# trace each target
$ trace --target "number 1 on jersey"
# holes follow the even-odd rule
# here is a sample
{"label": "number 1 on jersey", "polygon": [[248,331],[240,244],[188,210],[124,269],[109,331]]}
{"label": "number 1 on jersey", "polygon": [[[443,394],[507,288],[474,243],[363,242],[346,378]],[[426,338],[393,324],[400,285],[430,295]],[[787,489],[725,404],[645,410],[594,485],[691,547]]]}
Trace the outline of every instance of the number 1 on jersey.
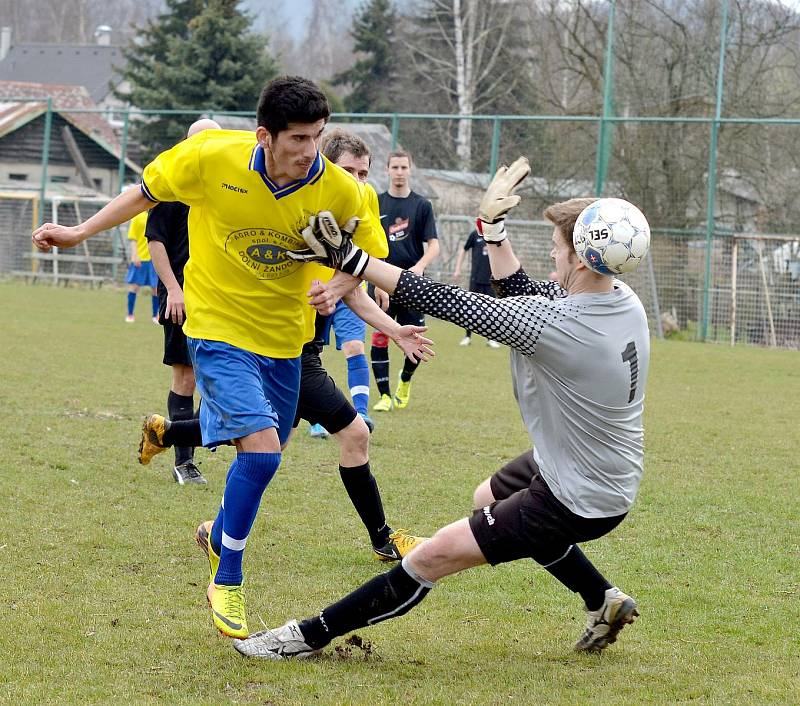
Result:
{"label": "number 1 on jersey", "polygon": [[630,364],[630,373],[631,379],[630,392],[628,402],[629,403],[633,400],[636,392],[636,388],[638,380],[638,359],[636,347],[634,341],[630,341],[621,354],[623,362],[626,362]]}

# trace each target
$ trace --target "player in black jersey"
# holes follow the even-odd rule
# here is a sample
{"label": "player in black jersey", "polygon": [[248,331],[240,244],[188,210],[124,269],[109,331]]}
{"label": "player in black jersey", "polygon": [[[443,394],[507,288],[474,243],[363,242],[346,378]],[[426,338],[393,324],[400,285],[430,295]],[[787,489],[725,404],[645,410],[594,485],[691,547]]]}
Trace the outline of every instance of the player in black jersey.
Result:
{"label": "player in black jersey", "polygon": [[[431,202],[410,189],[411,157],[406,151],[398,150],[390,153],[388,160],[389,188],[379,196],[380,217],[389,244],[389,254],[386,261],[403,269],[407,269],[421,276],[426,268],[439,254],[439,245]],[[401,409],[407,406],[410,400],[411,380],[418,364],[406,358],[399,379],[394,398],[390,393],[388,339],[377,331],[372,337],[371,360],[373,373],[381,398],[372,410],[386,412],[396,407]],[[370,292],[381,307],[400,324],[424,325],[424,315],[417,311],[393,302],[386,292],[370,285]]]}
{"label": "player in black jersey", "polygon": [[[187,224],[189,207],[179,202],[166,202],[158,204],[148,212],[145,233],[153,265],[159,277],[157,292],[159,303],[158,321],[164,328],[164,352],[163,363],[172,368],[172,380],[167,401],[168,419],[175,421],[189,420],[195,416],[193,401],[195,380],[186,340],[182,327],[185,316],[185,309],[183,293],[183,271],[189,256],[188,228]],[[172,471],[174,480],[180,484],[205,484],[206,480],[194,464],[194,446],[175,446],[175,464]],[[190,125],[187,137],[207,129],[220,129],[219,124],[209,119],[201,119]]]}
{"label": "player in black jersey", "polygon": [[[471,268],[469,282],[469,291],[494,296],[487,244],[477,230],[473,230],[469,235],[463,247],[459,252],[453,274],[453,279],[457,282],[461,274],[461,267],[466,253],[471,251]],[[469,346],[472,341],[472,333],[469,329],[465,329],[465,334],[459,344],[461,346]],[[497,342],[491,339],[487,339],[487,345],[493,348],[501,347]]]}

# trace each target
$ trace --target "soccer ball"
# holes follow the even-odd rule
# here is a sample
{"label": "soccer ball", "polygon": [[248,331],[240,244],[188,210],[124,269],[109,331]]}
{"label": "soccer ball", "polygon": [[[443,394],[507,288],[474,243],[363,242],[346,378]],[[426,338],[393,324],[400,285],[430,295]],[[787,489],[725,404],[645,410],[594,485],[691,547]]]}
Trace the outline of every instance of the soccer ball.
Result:
{"label": "soccer ball", "polygon": [[622,199],[614,198],[601,198],[585,208],[578,217],[573,232],[573,242],[576,253],[580,259],[587,267],[600,274],[613,275],[628,273],[636,269],[648,251],[650,242],[650,229],[646,218],[636,206]]}

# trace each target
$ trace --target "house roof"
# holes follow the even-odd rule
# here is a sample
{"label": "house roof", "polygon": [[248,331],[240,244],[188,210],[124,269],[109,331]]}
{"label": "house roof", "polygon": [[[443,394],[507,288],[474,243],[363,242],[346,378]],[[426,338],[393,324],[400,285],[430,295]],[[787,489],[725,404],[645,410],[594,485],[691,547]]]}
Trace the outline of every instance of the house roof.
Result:
{"label": "house roof", "polygon": [[4,59],[0,63],[0,81],[47,82],[57,84],[74,86],[78,85],[85,86],[92,100],[98,103],[110,93],[110,83],[115,85],[121,81],[120,73],[113,67],[125,64],[120,47],[106,45],[58,44],[30,43],[13,45]]}
{"label": "house roof", "polygon": [[[33,83],[17,81],[0,81],[0,138],[13,132],[43,114],[47,111],[47,98],[51,98],[53,109],[69,123],[119,160],[121,152],[121,146],[116,134],[111,126],[104,118],[102,113],[83,86]],[[126,166],[139,173],[142,169],[130,160],[126,160]],[[70,108],[82,111],[98,111],[96,112],[70,112]]]}

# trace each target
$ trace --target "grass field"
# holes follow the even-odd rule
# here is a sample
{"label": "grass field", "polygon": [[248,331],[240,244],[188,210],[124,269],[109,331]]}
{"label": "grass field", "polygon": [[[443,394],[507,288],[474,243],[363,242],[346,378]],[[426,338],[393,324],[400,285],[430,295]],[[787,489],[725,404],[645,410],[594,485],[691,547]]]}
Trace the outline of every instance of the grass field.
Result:
{"label": "grass field", "polygon": [[[795,704],[800,702],[800,477],[799,469],[800,361],[799,353],[654,341],[646,408],[646,473],[638,500],[628,520],[609,536],[585,547],[602,571],[639,601],[642,617],[603,655],[576,655],[570,650],[585,621],[579,600],[531,562],[475,570],[446,580],[410,615],[357,633],[370,643],[367,650],[339,641],[318,660],[276,663],[243,660],[212,628],[204,597],[208,566],[192,542],[193,528],[216,511],[232,449],[197,453],[208,488],[178,487],[171,480],[167,453],[141,468],[134,458],[142,415],[165,409],[169,372],[161,363],[161,331],[145,317],[146,301],[139,301],[140,322],[124,324],[124,293],[0,284],[0,500],[0,703],[300,704]],[[473,486],[528,444],[513,400],[505,350],[457,347],[461,332],[453,326],[432,322],[438,357],[418,372],[410,408],[378,418],[371,456],[391,523],[426,534],[469,512]],[[265,496],[245,561],[250,629],[309,615],[384,568],[370,557],[366,537],[338,479],[335,442],[299,436],[285,453],[283,465]],[[344,380],[340,356],[329,350],[325,357],[337,380]]]}

